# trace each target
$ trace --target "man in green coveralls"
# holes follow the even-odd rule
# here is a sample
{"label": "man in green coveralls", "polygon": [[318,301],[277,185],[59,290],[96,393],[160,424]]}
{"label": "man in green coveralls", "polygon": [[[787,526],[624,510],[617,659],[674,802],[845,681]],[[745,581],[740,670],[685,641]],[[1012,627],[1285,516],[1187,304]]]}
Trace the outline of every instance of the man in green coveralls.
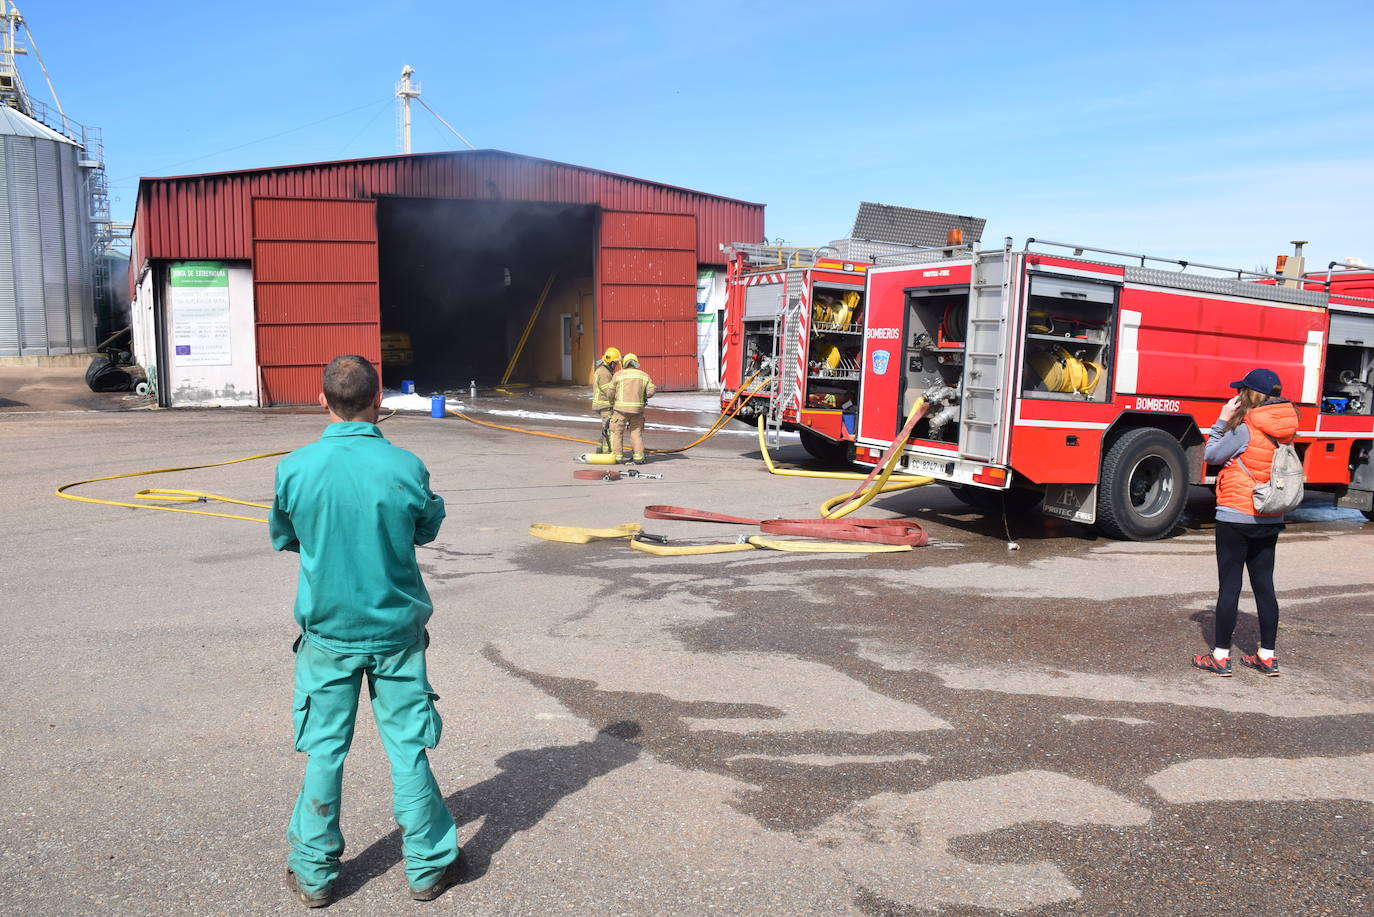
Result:
{"label": "man in green coveralls", "polygon": [[456,881],[460,866],[455,826],[430,769],[427,754],[440,740],[442,724],[426,672],[427,622],[434,610],[416,562],[415,546],[433,541],[445,516],[444,501],[430,490],[428,470],[417,456],[387,442],[376,425],[380,403],[379,379],[373,366],[360,356],[337,356],[325,369],[320,402],[331,418],[320,439],[291,453],[277,466],[274,504],[269,519],[272,547],[300,553],[300,569],[294,614],[302,633],[296,640],[294,707],[295,749],[308,754],[303,783],[288,829],[287,884],[308,908],[330,904],[345,842],[339,826],[343,765],[353,736],[361,683],[365,677],[374,715],[391,767],[394,813],[400,829],[411,897],[431,901]]}

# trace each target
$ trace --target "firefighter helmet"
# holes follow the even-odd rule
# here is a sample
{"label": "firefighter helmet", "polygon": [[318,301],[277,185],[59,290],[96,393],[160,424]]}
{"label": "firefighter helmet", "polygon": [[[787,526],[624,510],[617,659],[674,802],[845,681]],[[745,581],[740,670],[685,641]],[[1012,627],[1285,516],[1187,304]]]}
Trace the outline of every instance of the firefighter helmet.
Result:
{"label": "firefighter helmet", "polygon": [[634,368],[639,366],[639,359],[637,355],[633,353],[626,353],[622,359],[622,365]]}
{"label": "firefighter helmet", "polygon": [[603,354],[601,358],[603,362],[608,364],[614,362],[621,360],[621,352],[616,348],[612,347],[608,347]]}

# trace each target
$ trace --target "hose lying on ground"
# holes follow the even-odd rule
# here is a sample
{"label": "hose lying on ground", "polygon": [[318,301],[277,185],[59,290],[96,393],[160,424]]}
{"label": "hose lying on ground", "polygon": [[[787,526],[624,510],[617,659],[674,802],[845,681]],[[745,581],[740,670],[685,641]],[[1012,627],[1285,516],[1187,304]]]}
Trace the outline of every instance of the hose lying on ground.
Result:
{"label": "hose lying on ground", "polygon": [[[700,437],[684,446],[670,449],[649,449],[645,451],[652,454],[674,454],[684,452],[713,437],[754,397],[764,388],[762,384],[751,390],[746,389],[763,370],[758,370],[745,381],[723,410]],[[445,415],[456,417],[477,425],[500,430],[597,446],[597,441],[544,431],[533,430],[476,419],[462,412],[445,408]]]}
{"label": "hose lying on ground", "polygon": [[[916,424],[929,408],[924,399],[917,399],[902,430],[872,470],[867,475],[851,472],[824,472],[776,468],[767,449],[762,416],[757,424],[760,450],[768,472],[775,475],[863,481],[854,491],[831,498],[821,504],[821,516],[828,518],[837,518],[855,510],[866,504],[878,495],[900,491],[932,483],[934,478],[919,476],[894,476],[893,472]],[[880,475],[879,480],[870,485],[874,478]]]}
{"label": "hose lying on ground", "polygon": [[[263,518],[141,503],[133,503],[80,496],[66,492],[81,485],[125,478],[218,467],[286,455],[293,450],[284,450],[205,464],[138,471],[98,477],[64,484],[54,490],[56,496],[73,501],[140,509],[174,512],[264,523],[268,521]],[[146,489],[137,492],[134,496],[153,501],[219,502],[270,509],[271,504],[240,500],[202,492],[171,490]],[[378,425],[396,414],[395,410],[378,420]]]}
{"label": "hose lying on ground", "polygon": [[[174,512],[265,523],[265,519],[235,514],[213,512],[206,510],[109,500],[80,496],[66,491],[83,485],[124,478],[203,469],[287,455],[291,449],[206,464],[145,470],[98,477],[67,483],[55,488],[55,496],[74,501],[130,508]],[[745,383],[703,435],[691,443],[676,449],[648,451],[659,453],[673,453],[686,451],[715,435],[762,389],[762,385],[746,393],[746,387],[760,374],[756,371]],[[204,503],[219,502],[270,509],[272,505],[235,499],[202,492],[148,489],[137,493],[137,497],[154,501],[175,501],[179,499]],[[594,445],[595,441],[542,431],[531,430],[479,420],[462,413],[445,409],[446,413],[478,425],[501,430]],[[396,414],[394,410],[377,422],[383,422]]]}
{"label": "hose lying on ground", "polygon": [[717,554],[745,551],[761,548],[788,552],[871,554],[912,551],[911,545],[886,545],[806,541],[782,541],[761,536],[752,536],[740,542],[709,545],[663,545],[632,539],[630,543],[634,549],[657,556],[675,556]]}

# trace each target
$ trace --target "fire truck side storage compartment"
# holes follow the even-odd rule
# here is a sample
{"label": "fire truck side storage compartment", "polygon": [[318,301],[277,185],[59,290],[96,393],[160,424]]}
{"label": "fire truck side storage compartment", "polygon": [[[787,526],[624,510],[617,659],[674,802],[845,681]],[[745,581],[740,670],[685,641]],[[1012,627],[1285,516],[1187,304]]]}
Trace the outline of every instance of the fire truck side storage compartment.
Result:
{"label": "fire truck side storage compartment", "polygon": [[945,392],[945,407],[933,411],[917,425],[912,438],[954,443],[958,442],[959,426],[957,422],[948,422],[956,416],[958,396],[948,393],[961,390],[967,330],[968,290],[964,288],[937,288],[908,290],[904,335],[905,339],[904,393],[901,416],[905,417],[918,397]]}
{"label": "fire truck side storage compartment", "polygon": [[1368,415],[1374,412],[1374,316],[1346,313],[1333,309],[1330,318],[1329,344],[1321,394],[1321,412],[1329,414]]}
{"label": "fire truck side storage compartment", "polygon": [[1022,392],[1027,397],[1063,400],[1102,402],[1108,401],[1110,386],[1108,378],[1112,363],[1111,348],[1118,288],[1114,285],[1052,276],[1033,275],[1030,284],[1023,355]]}
{"label": "fire truck side storage compartment", "polygon": [[863,293],[856,289],[824,285],[818,282],[813,286],[808,361],[808,373],[806,407],[842,410],[852,416],[857,409],[858,392],[863,338]]}

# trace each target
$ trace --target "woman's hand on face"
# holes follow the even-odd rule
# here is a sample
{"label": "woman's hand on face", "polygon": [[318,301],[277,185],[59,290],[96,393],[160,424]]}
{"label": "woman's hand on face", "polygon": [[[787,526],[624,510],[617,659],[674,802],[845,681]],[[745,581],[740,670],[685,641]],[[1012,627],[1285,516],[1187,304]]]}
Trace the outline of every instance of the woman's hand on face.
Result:
{"label": "woman's hand on face", "polygon": [[1222,405],[1218,420],[1223,423],[1227,423],[1233,418],[1240,406],[1240,395],[1238,394]]}

